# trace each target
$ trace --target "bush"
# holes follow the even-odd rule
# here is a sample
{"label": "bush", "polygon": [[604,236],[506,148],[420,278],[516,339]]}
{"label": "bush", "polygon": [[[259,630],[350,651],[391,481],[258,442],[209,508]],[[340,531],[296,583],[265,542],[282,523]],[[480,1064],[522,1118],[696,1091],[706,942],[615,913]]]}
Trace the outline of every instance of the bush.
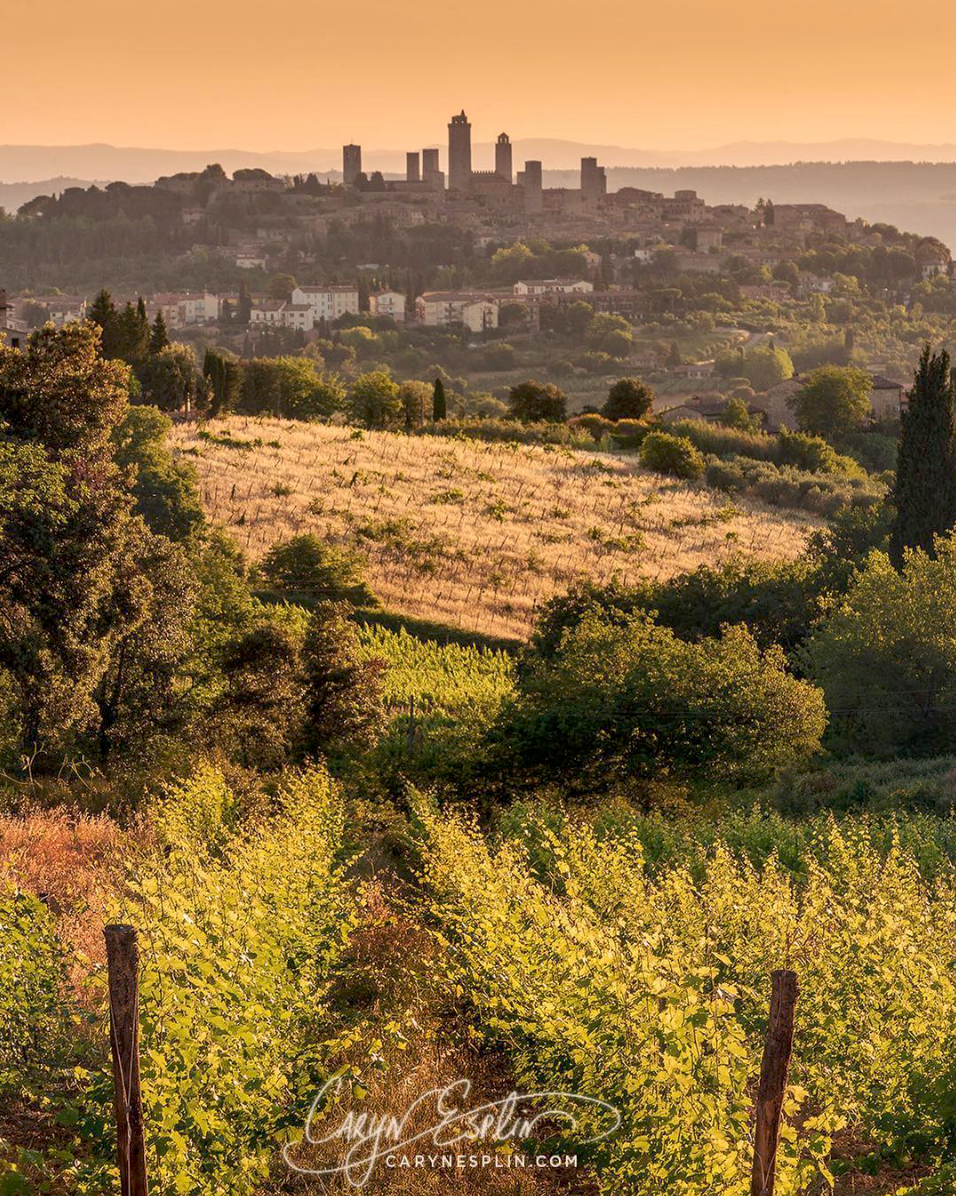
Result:
{"label": "bush", "polygon": [[524,423],[533,423],[538,422],[559,423],[566,419],[566,397],[560,389],[551,383],[541,383],[531,379],[512,388],[509,397],[509,408],[512,418]]}
{"label": "bush", "polygon": [[849,506],[878,506],[885,498],[886,486],[866,476],[852,477],[805,473],[791,467],[783,467],[740,457],[711,462],[706,468],[706,482],[710,485],[736,495],[748,495],[770,505],[806,510],[819,515],[830,516]]}
{"label": "bush", "polygon": [[745,627],[726,627],[720,637],[689,644],[640,613],[611,623],[590,611],[567,633],[553,655],[528,657],[514,701],[506,705],[492,738],[493,757],[499,768],[513,766],[539,780],[552,776],[577,777],[583,785],[601,789],[626,778],[653,778],[719,775],[731,780],[763,778],[816,752],[827,721],[822,691],[787,674],[782,650],[775,646],[762,653]]}
{"label": "bush", "polygon": [[956,750],[956,541],[952,536],[936,540],[937,559],[917,549],[907,553],[902,574],[896,572],[886,554],[874,551],[845,598],[822,625],[808,647],[812,674],[823,687],[834,715],[833,733],[840,746],[873,755],[912,754],[939,754]]}
{"label": "bush", "polygon": [[684,479],[697,479],[703,475],[705,468],[704,459],[688,438],[660,432],[652,432],[645,437],[641,445],[639,457],[641,465],[656,472]]}
{"label": "bush", "polygon": [[608,420],[633,419],[640,420],[652,409],[655,396],[652,388],[637,378],[626,377],[620,379],[610,387],[607,400],[601,412]]}
{"label": "bush", "polygon": [[377,605],[377,599],[362,577],[360,564],[357,557],[327,544],[309,532],[275,544],[268,552],[259,566],[259,574],[271,587],[288,595],[313,600],[346,600],[356,605]]}
{"label": "bush", "polygon": [[760,460],[772,460],[776,450],[776,438],[768,434],[733,428],[699,419],[677,420],[667,425],[669,433],[687,438],[704,454],[712,454],[722,458],[734,456],[745,456]]}
{"label": "bush", "polygon": [[595,413],[587,413],[568,419],[568,427],[588,433],[596,441],[600,441],[606,436],[613,434],[616,429],[616,424],[602,415]]}
{"label": "bush", "polygon": [[638,449],[643,440],[652,429],[652,425],[639,420],[625,419],[615,421],[612,433],[613,440],[620,448],[629,449]]}

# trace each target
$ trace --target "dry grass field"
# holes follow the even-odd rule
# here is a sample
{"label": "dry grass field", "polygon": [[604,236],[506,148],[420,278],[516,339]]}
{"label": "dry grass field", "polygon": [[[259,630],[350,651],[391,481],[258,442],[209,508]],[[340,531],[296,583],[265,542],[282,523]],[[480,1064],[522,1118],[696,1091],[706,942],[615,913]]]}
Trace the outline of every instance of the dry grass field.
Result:
{"label": "dry grass field", "polygon": [[233,417],[204,425],[180,424],[173,432],[174,450],[188,454],[198,469],[204,503],[211,518],[225,526],[254,561],[276,542],[309,531],[360,552],[367,562],[367,578],[387,609],[497,636],[526,637],[540,604],[578,579],[634,581],[641,577],[660,578],[739,555],[766,558],[795,558],[820,520],[807,515],[736,501],[703,486],[669,481],[637,467],[634,457],[555,448],[423,437],[296,422]]}

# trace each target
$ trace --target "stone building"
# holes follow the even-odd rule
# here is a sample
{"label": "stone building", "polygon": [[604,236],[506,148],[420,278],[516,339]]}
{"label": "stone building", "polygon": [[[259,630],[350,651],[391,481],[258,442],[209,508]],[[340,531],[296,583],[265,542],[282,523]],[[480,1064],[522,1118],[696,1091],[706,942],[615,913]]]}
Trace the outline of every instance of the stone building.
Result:
{"label": "stone building", "polygon": [[448,126],[448,185],[450,190],[462,194],[469,192],[472,169],[471,125],[463,109],[459,115],[453,116]]}

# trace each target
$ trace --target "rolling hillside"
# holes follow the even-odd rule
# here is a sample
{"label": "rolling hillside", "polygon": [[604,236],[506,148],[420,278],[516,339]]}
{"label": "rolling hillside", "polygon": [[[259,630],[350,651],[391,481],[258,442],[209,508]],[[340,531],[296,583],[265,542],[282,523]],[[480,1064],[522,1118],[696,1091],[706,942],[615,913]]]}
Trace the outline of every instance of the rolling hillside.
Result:
{"label": "rolling hillside", "polygon": [[737,555],[777,558],[798,556],[818,519],[745,501],[730,503],[725,495],[702,486],[669,481],[637,468],[634,457],[503,443],[494,444],[291,422],[234,417],[203,425],[181,425],[172,432],[175,449],[187,453],[198,469],[204,502],[211,517],[226,526],[252,560],[261,557],[275,541],[310,531],[358,551],[367,561],[367,578],[386,607],[404,614],[504,637],[526,637],[540,604],[579,578],[635,580],[640,576],[658,578]]}

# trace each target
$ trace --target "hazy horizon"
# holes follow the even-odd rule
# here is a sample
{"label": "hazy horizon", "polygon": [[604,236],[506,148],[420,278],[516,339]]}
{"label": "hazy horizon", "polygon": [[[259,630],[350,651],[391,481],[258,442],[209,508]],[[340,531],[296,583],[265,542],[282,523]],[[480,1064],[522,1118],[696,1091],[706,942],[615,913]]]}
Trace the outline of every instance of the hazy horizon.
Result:
{"label": "hazy horizon", "polygon": [[[160,145],[187,150],[213,145],[270,145],[270,152],[299,152],[302,146],[333,146],[349,140],[399,149],[442,142],[450,113],[464,108],[473,118],[475,141],[491,141],[503,128],[514,137],[553,137],[662,151],[749,141],[830,141],[835,125],[848,137],[930,144],[952,141],[956,83],[944,69],[911,69],[956,34],[956,12],[930,0],[913,0],[902,23],[889,0],[875,0],[862,18],[858,9],[809,0],[796,13],[745,0],[729,11],[701,0],[687,0],[679,14],[607,0],[582,14],[534,0],[520,7],[491,0],[463,31],[459,14],[434,0],[409,8],[368,0],[359,23],[351,10],[323,6],[271,21],[249,0],[215,0],[201,7],[172,0],[159,20],[151,10],[129,10],[122,20],[107,20],[113,4],[102,0],[78,22],[75,6],[53,0],[41,23],[25,5],[5,13],[4,141],[26,144]],[[96,22],[96,37],[84,36],[84,21]]]}

